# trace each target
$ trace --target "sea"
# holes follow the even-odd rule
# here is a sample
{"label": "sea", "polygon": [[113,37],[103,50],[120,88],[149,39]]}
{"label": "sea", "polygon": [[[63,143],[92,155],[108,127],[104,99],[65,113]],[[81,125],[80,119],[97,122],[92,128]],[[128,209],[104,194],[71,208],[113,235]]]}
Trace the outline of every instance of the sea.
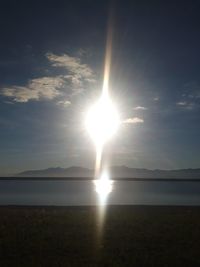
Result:
{"label": "sea", "polygon": [[[16,178],[8,179],[4,178],[0,180],[0,205],[20,205],[41,206],[45,205],[54,206],[64,206],[99,205],[101,196],[96,191],[94,181],[90,180],[75,180],[71,179],[65,180],[50,179],[46,178],[42,179],[26,179]],[[150,181],[146,180],[136,181],[128,180],[125,181],[121,180],[112,182],[112,191],[107,196],[104,204],[109,205],[163,205],[192,206],[200,206],[200,181],[191,181],[187,180],[175,181],[161,181],[156,180]]]}

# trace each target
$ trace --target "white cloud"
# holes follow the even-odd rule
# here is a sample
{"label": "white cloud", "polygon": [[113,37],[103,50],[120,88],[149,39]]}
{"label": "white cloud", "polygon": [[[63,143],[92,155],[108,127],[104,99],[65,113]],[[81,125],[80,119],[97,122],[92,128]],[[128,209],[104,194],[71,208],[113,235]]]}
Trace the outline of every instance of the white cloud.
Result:
{"label": "white cloud", "polygon": [[93,76],[93,72],[91,68],[88,65],[84,64],[81,63],[79,58],[75,57],[72,57],[66,54],[59,56],[52,53],[47,53],[46,55],[48,59],[52,64],[52,66],[57,67],[63,67],[65,68],[72,73],[77,74],[78,74],[84,78],[90,78]]}
{"label": "white cloud", "polygon": [[183,109],[189,110],[193,110],[196,106],[196,104],[192,102],[182,101],[180,101],[176,103],[176,105]]}
{"label": "white cloud", "polygon": [[132,124],[144,123],[143,122],[145,121],[143,119],[136,117],[132,117],[134,118],[128,118],[123,121],[123,123]]}
{"label": "white cloud", "polygon": [[59,76],[55,77],[45,77],[33,79],[28,82],[27,85],[23,86],[19,86],[15,85],[10,87],[7,87],[3,88],[1,94],[8,97],[12,98],[14,102],[27,102],[30,100],[37,100],[44,99],[51,100],[55,98],[60,95],[61,95],[61,93],[58,89],[63,85],[64,80]]}
{"label": "white cloud", "polygon": [[180,97],[180,100],[176,103],[177,107],[183,110],[194,110],[199,108],[200,106],[200,85],[197,81],[191,81],[193,82],[186,83],[183,88],[183,91]]}
{"label": "white cloud", "polygon": [[132,109],[136,110],[147,110],[147,108],[142,106],[138,106]]}
{"label": "white cloud", "polygon": [[185,101],[182,101],[175,103],[179,106],[186,106],[187,104],[187,102]]}
{"label": "white cloud", "polygon": [[184,86],[184,93],[185,94],[181,95],[187,98],[198,99],[200,98],[200,84],[196,81],[191,81],[187,83]]}
{"label": "white cloud", "polygon": [[73,90],[80,92],[83,88],[85,82],[90,83],[94,83],[95,79],[93,71],[87,64],[82,64],[79,58],[77,57],[72,57],[66,54],[61,55],[61,56],[53,54],[54,53],[47,53],[46,56],[51,63],[53,67],[60,67],[65,68],[68,72],[68,74],[64,76],[63,77],[68,80],[71,84]]}
{"label": "white cloud", "polygon": [[57,104],[58,105],[65,107],[67,107],[71,105],[71,102],[67,100],[61,100],[63,101],[58,101]]}
{"label": "white cloud", "polygon": [[153,100],[155,101],[159,101],[159,97],[154,97]]}
{"label": "white cloud", "polygon": [[[76,57],[72,57],[66,54],[59,56],[49,52],[46,56],[50,62],[52,66],[56,68],[61,67],[65,68],[68,72],[64,75],[52,76],[45,77],[41,77],[29,80],[28,83],[22,86],[16,85],[5,87],[1,89],[0,94],[5,96],[11,98],[13,102],[27,102],[31,100],[37,100],[37,101],[45,99],[48,100],[52,100],[64,94],[70,95],[72,96],[78,94],[84,90],[88,84],[94,83],[95,79],[93,71],[88,65],[81,63],[80,59]],[[60,101],[60,105],[69,106],[70,101]]]}

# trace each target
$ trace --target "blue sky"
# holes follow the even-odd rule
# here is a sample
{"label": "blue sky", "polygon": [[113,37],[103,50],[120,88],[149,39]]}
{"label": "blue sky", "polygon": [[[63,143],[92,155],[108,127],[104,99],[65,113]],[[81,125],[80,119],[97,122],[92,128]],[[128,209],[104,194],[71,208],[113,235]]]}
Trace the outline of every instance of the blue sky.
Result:
{"label": "blue sky", "polygon": [[[54,166],[66,167],[74,165],[93,167],[95,151],[83,123],[86,110],[100,94],[102,88],[106,38],[109,12],[109,5],[107,1],[74,1],[70,4],[65,1],[47,2],[31,1],[26,4],[13,1],[2,4],[0,15],[0,30],[1,34],[0,53],[0,175],[14,173],[26,169],[36,169]],[[199,68],[200,56],[200,32],[199,5],[197,1],[180,4],[180,2],[166,3],[143,1],[116,1],[113,5],[115,12],[113,52],[110,82],[110,88],[113,98],[118,106],[123,123],[118,133],[108,146],[110,164],[135,167],[172,169],[179,168],[198,168],[200,159],[200,78]]]}

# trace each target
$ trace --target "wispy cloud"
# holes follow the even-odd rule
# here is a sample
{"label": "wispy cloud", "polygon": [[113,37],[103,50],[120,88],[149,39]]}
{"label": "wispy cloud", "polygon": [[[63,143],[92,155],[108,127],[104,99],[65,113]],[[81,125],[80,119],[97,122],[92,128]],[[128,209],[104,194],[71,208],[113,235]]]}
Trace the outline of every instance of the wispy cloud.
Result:
{"label": "wispy cloud", "polygon": [[57,103],[55,104],[62,106],[63,107],[67,107],[71,105],[71,102],[67,100],[60,100],[62,101],[57,101]]}
{"label": "wispy cloud", "polygon": [[187,104],[187,102],[185,101],[180,101],[176,103],[178,106],[186,106]]}
{"label": "wispy cloud", "polygon": [[63,67],[73,74],[77,74],[86,79],[89,78],[93,77],[93,72],[91,68],[88,65],[84,64],[81,63],[79,58],[75,57],[72,57],[66,54],[61,55],[61,56],[53,54],[54,53],[47,53],[46,55],[49,61],[52,62],[52,66],[57,67]]}
{"label": "wispy cloud", "polygon": [[192,81],[187,83],[184,85],[184,94],[182,96],[187,98],[194,99],[199,99],[200,97],[200,84],[196,81]]}
{"label": "wispy cloud", "polygon": [[130,124],[137,124],[142,123],[145,121],[143,119],[136,117],[132,117],[134,118],[128,118],[123,121],[123,123]]}
{"label": "wispy cloud", "polygon": [[147,110],[147,108],[142,106],[136,106],[138,107],[134,107],[133,110]]}
{"label": "wispy cloud", "polygon": [[180,101],[176,103],[177,106],[183,109],[189,110],[193,110],[196,106],[196,104],[192,102],[182,101]]}
{"label": "wispy cloud", "polygon": [[198,82],[194,81],[188,83],[186,83],[183,88],[183,92],[180,97],[180,99],[177,103],[176,101],[177,108],[178,107],[183,110],[193,110],[198,108],[199,106],[200,108],[200,86]]}
{"label": "wispy cloud", "polygon": [[[7,97],[11,98],[13,102],[19,102],[23,103],[33,100],[39,101],[40,100],[50,100],[57,99],[57,104],[65,106],[65,107],[70,105],[70,96],[78,94],[84,90],[91,83],[95,83],[95,76],[92,69],[86,64],[82,64],[78,57],[72,57],[66,54],[60,55],[56,55],[52,53],[45,54],[49,61],[54,68],[59,68],[61,67],[67,70],[66,74],[63,74],[55,76],[47,76],[31,79],[23,85],[14,85],[1,88],[0,94]],[[59,101],[58,97],[64,95],[68,99]]]}
{"label": "wispy cloud", "polygon": [[68,80],[70,82],[72,89],[78,93],[83,89],[85,81],[87,83],[93,83],[95,82],[95,78],[93,70],[86,64],[81,63],[81,62],[80,58],[76,57],[72,57],[66,54],[60,55],[56,55],[52,53],[47,53],[46,56],[51,63],[53,67],[61,67],[66,69],[68,73],[68,74],[63,77]]}
{"label": "wispy cloud", "polygon": [[58,89],[63,85],[64,80],[59,76],[55,77],[43,77],[30,80],[29,80],[27,84],[23,86],[20,86],[14,85],[10,87],[6,87],[2,89],[1,94],[8,97],[12,98],[14,102],[27,102],[30,100],[39,100],[44,99],[51,100],[60,95],[61,95],[61,93]]}

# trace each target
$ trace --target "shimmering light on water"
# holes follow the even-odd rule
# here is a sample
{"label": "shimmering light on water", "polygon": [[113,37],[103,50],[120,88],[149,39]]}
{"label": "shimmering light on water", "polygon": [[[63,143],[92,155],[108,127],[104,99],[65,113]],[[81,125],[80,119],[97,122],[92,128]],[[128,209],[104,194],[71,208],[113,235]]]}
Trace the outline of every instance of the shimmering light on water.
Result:
{"label": "shimmering light on water", "polygon": [[104,171],[98,180],[94,180],[95,187],[95,191],[98,193],[99,197],[99,204],[104,206],[106,203],[107,198],[110,193],[112,192],[113,186],[113,182],[114,181],[110,180],[108,172]]}

